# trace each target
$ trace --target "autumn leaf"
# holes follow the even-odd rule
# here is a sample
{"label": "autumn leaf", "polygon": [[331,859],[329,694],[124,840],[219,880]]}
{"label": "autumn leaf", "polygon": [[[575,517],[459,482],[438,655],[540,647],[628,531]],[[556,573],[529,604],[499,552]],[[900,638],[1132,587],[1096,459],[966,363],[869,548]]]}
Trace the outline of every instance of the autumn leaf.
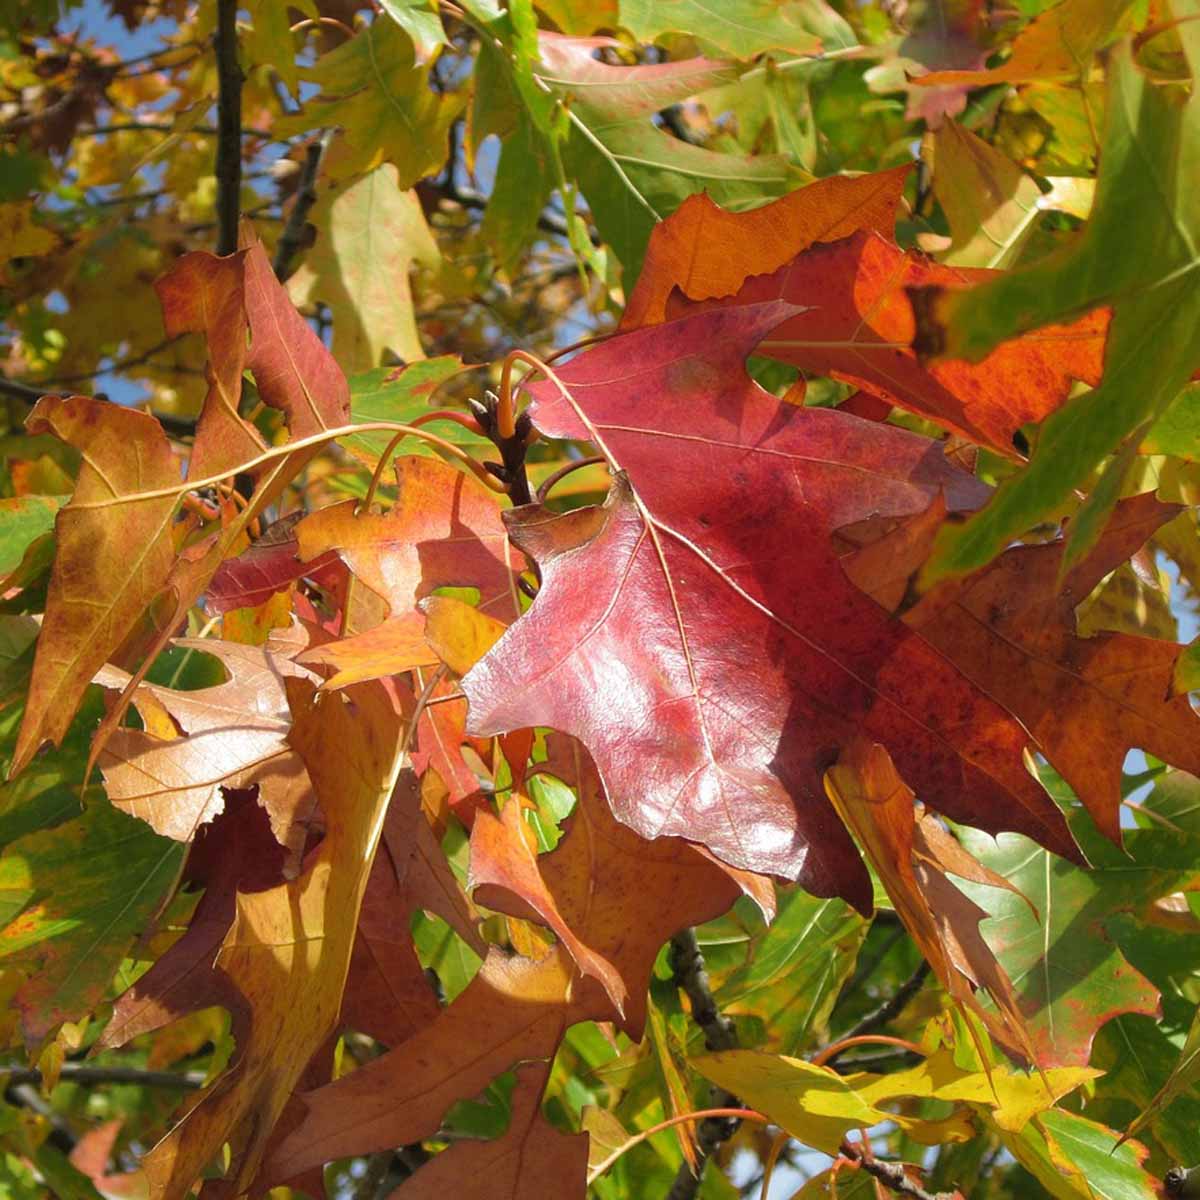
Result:
{"label": "autumn leaf", "polygon": [[891,236],[910,167],[854,177],[835,176],[816,181],[770,203],[745,212],[726,211],[704,192],[687,198],[671,216],[657,224],[651,233],[643,267],[621,318],[621,329],[627,330],[667,320],[671,291],[676,288],[689,300],[700,301],[734,296],[751,276],[772,273],[815,244],[840,240],[862,230]]}
{"label": "autumn leaf", "polygon": [[[674,837],[649,842],[614,819],[594,767],[582,749],[567,739],[557,739],[545,771],[565,776],[578,790],[578,800],[565,836],[553,851],[541,857],[532,849],[519,804],[510,801],[499,818],[482,811],[472,829],[470,878],[478,903],[518,916],[530,916],[552,928],[584,974],[592,975],[604,985],[623,1027],[633,1039],[641,1039],[646,1019],[646,994],[655,957],[664,941],[684,927],[717,917],[731,906],[741,892],[738,881],[688,843]],[[632,920],[625,899],[636,892],[641,899],[639,916]],[[602,895],[590,883],[598,874],[610,881]]]}
{"label": "autumn leaf", "polygon": [[1130,5],[1126,0],[1100,5],[1084,0],[1061,0],[1041,13],[1013,39],[1010,57],[996,68],[971,70],[940,70],[916,77],[913,81],[919,87],[943,87],[957,84],[975,88],[997,83],[1016,83],[1047,79],[1073,79],[1085,74],[1095,53],[1114,35]]}
{"label": "autumn leaf", "polygon": [[[174,494],[121,503],[124,496],[178,485],[179,467],[159,423],[147,415],[83,397],[44,397],[37,405],[26,424],[30,433],[48,432],[83,451],[84,460],[70,504],[59,511],[55,524],[56,553],[24,718],[9,774],[21,771],[44,741],[59,742],[67,730],[89,682],[115,652],[165,586],[175,561],[172,521],[176,503]],[[110,520],[108,505],[119,506],[121,521]]]}
{"label": "autumn leaf", "polygon": [[[144,730],[118,729],[109,738],[99,760],[109,796],[116,807],[147,822],[158,833],[186,843],[222,810],[226,790],[257,787],[259,802],[268,813],[276,838],[287,848],[294,867],[299,861],[316,801],[308,775],[287,737],[292,723],[283,681],[288,677],[313,679],[312,674],[288,660],[286,636],[260,648],[210,639],[175,639],[177,647],[217,657],[228,674],[224,684],[186,692],[143,682],[132,701],[143,714]],[[110,666],[97,675],[97,682],[119,694],[129,683],[129,674]],[[304,643],[291,637],[291,652]]]}
{"label": "autumn leaf", "polygon": [[235,1030],[239,1049],[229,1075],[204,1093],[183,1119],[144,1159],[154,1200],[183,1200],[192,1184],[227,1139],[232,1139],[230,1185],[237,1193],[247,1190],[258,1173],[272,1130],[310,1058],[336,1026],[363,894],[378,842],[382,815],[402,764],[398,755],[399,721],[381,687],[369,684],[318,702],[311,682],[299,680],[286,684],[295,722],[290,737],[308,770],[326,819],[326,835],[298,879],[262,892],[238,895],[235,919],[215,958],[217,973],[242,999]]}
{"label": "autumn leaf", "polygon": [[404,1188],[405,1200],[441,1200],[449,1191],[462,1200],[538,1200],[551,1194],[583,1194],[587,1184],[588,1138],[586,1134],[564,1134],[549,1123],[540,1112],[540,1103],[549,1072],[549,1064],[535,1063],[518,1066],[508,1129],[502,1137],[487,1141],[456,1142],[423,1167]]}
{"label": "autumn leaf", "polygon": [[400,617],[411,611],[418,600],[443,585],[479,588],[481,611],[512,620],[520,611],[513,578],[518,565],[509,548],[496,497],[473,479],[437,459],[406,456],[396,461],[397,498],[386,514],[358,513],[354,500],[325,508],[306,517],[296,528],[302,560],[308,562],[332,550],[341,557],[359,581],[388,603],[393,616]]}
{"label": "autumn leaf", "polygon": [[298,1124],[279,1141],[265,1166],[259,1185],[283,1182],[334,1158],[411,1143],[435,1135],[450,1104],[477,1094],[496,1076],[518,1062],[550,1059],[570,1022],[607,1011],[608,1003],[600,991],[571,996],[572,965],[566,951],[556,947],[540,961],[508,956],[494,947],[468,988],[430,1024],[402,1044],[347,1076],[300,1096],[302,1115]]}
{"label": "autumn leaf", "polygon": [[114,1002],[112,1017],[97,1040],[100,1048],[118,1048],[139,1035],[152,1032],[210,1004],[222,1004],[236,1012],[242,1003],[224,980],[213,976],[212,963],[235,918],[237,895],[263,891],[282,882],[286,854],[271,832],[267,816],[249,791],[229,795],[221,813],[199,830],[188,854],[184,870],[184,881],[205,890],[185,931],[132,986],[126,989]]}
{"label": "autumn leaf", "polygon": [[[1185,695],[1172,695],[1170,683],[1182,648],[1177,643],[1117,633],[1077,637],[1075,608],[1114,567],[1133,553],[1178,510],[1147,494],[1124,502],[1096,550],[1063,577],[1066,549],[1062,541],[1012,548],[980,574],[948,582],[904,615],[905,622],[1022,722],[1032,741],[1066,779],[1104,834],[1119,843],[1120,776],[1126,751],[1140,747],[1189,771],[1200,772],[1195,715]],[[889,571],[915,569],[930,546],[913,553],[900,547],[903,530],[868,552]],[[849,575],[869,591],[878,572],[862,558],[843,560]]]}
{"label": "autumn leaf", "polygon": [[[826,410],[785,408],[744,377],[743,356],[795,310],[777,303],[700,315],[663,329],[637,331],[585,352],[558,376],[561,386],[534,384],[533,420],[547,434],[593,440],[622,471],[605,506],[553,516],[534,506],[514,510],[508,522],[514,541],[540,564],[543,586],[533,607],[463,681],[476,734],[547,723],[579,738],[594,756],[617,816],[648,838],[672,834],[698,840],[735,866],[797,878],[817,895],[841,895],[866,909],[870,894],[864,869],[820,788],[821,759],[853,732],[867,730],[885,744],[931,806],[986,828],[1019,823],[1064,853],[1072,853],[1060,817],[1022,764],[1026,732],[936,653],[892,623],[848,582],[831,559],[831,529],[871,514],[921,511],[943,487],[957,506],[977,503],[978,484],[946,463],[936,445],[896,429]],[[520,667],[535,648],[542,670],[531,678]],[[654,664],[634,675],[622,664]],[[507,681],[525,677],[519,693]]]}
{"label": "autumn leaf", "polygon": [[[1037,1061],[1012,982],[980,934],[979,924],[988,914],[953,884],[951,874],[982,884],[1015,890],[1010,882],[976,862],[942,826],[915,801],[882,746],[851,743],[826,775],[826,791],[845,824],[854,832],[904,924],[939,981],[956,1001],[975,1008],[999,1041],[1031,1063]],[[992,1009],[977,1004],[975,990],[983,990],[993,1003]]]}
{"label": "autumn leaf", "polygon": [[973,442],[1013,456],[1013,436],[1025,423],[1040,420],[1065,403],[1076,380],[1097,383],[1103,370],[1108,313],[1103,309],[1068,324],[1053,325],[998,347],[979,364],[953,359],[922,365],[910,348],[916,328],[906,289],[926,286],[959,289],[984,277],[980,271],[939,266],[875,233],[861,232],[836,243],[814,246],[771,275],[750,278],[732,299],[691,304],[677,298],[667,306],[669,318],[724,304],[749,305],[780,298],[805,307],[766,336],[756,352],[816,375],[831,375],[928,419]]}

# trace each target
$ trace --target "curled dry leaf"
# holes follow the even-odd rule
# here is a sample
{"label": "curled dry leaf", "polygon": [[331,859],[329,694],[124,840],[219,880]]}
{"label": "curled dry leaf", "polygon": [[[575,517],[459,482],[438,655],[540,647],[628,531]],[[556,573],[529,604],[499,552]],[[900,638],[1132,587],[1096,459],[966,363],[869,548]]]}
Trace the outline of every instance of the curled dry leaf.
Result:
{"label": "curled dry leaf", "polygon": [[[142,713],[146,730],[118,729],[111,734],[98,760],[113,804],[177,841],[188,842],[224,808],[224,791],[256,786],[277,840],[286,847],[294,871],[317,803],[307,771],[288,738],[292,720],[285,690],[285,678],[317,679],[284,655],[285,638],[257,647],[215,640],[175,639],[175,646],[217,657],[229,677],[217,686],[187,692],[143,682],[132,700]],[[107,665],[95,679],[116,694],[123,691],[131,677],[117,668]]]}
{"label": "curled dry leaf", "polygon": [[[1015,891],[1007,880],[981,865],[919,804],[898,774],[883,747],[856,740],[848,746],[826,776],[826,791],[842,819],[855,832],[866,856],[876,870],[901,919],[942,985],[957,1001],[975,1008],[999,1042],[1031,1062],[1038,1060],[1010,979],[980,934],[979,924],[988,914],[951,883],[949,875]],[[983,990],[993,1003],[994,1009],[977,1003],[976,990]]]}

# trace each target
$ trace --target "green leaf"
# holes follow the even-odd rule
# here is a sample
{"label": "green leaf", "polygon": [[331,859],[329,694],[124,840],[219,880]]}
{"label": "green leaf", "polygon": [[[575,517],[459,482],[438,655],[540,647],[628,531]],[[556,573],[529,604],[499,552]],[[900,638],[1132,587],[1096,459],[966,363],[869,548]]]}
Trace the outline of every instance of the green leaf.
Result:
{"label": "green leaf", "polygon": [[974,134],[952,121],[946,121],[934,134],[934,192],[947,218],[953,243],[940,260],[952,266],[999,268],[1011,266],[1039,217],[1042,194],[1034,180],[1009,159]]}
{"label": "green leaf", "polygon": [[[458,357],[447,355],[414,363],[402,368],[381,368],[354,376],[350,381],[351,420],[355,423],[386,421],[407,424],[430,411],[430,398],[437,387],[465,369]],[[343,444],[358,458],[373,467],[394,436],[386,432],[368,432],[347,437]],[[477,454],[493,446],[482,434],[474,433],[456,422],[438,421],[428,426],[431,432]],[[404,455],[437,456],[437,452],[419,438],[409,437],[400,444],[398,452]]]}
{"label": "green leaf", "polygon": [[[1185,835],[1159,831],[1132,831],[1125,835],[1125,854],[1098,836],[1086,818],[1076,818],[1071,828],[1094,867],[1084,871],[1018,835],[1002,834],[996,839],[968,828],[959,831],[965,847],[984,865],[1012,882],[1020,894],[963,883],[962,888],[992,916],[980,926],[982,934],[1013,981],[1022,1009],[1029,1014],[1029,1030],[1041,1062],[1082,1065],[1087,1062],[1093,1037],[1102,1023],[1123,1012],[1152,1013],[1157,1010],[1158,992],[1151,982],[1125,960],[1108,925],[1118,913],[1138,910],[1149,901],[1171,892],[1196,868],[1195,840]],[[1066,791],[1044,772],[1042,777],[1054,795]]]}
{"label": "green leaf", "polygon": [[414,264],[436,269],[442,258],[415,192],[399,188],[396,168],[388,162],[343,188],[335,186],[322,192],[310,216],[318,231],[316,243],[306,254],[288,289],[298,306],[319,299],[328,303],[333,315],[333,354],[347,375],[377,368],[388,349],[407,363],[425,357],[416,324],[409,276]]}
{"label": "green leaf", "polygon": [[857,44],[852,27],[823,0],[629,0],[620,0],[620,21],[639,41],[654,42],[667,32],[689,35],[734,58],[746,61],[770,49],[812,55]]}
{"label": "green leaf", "polygon": [[675,210],[686,197],[702,190],[724,208],[747,208],[793,189],[807,177],[781,157],[721,154],[672,137],[650,121],[659,110],[736,78],[730,65],[699,58],[648,66],[614,67],[594,60],[587,41],[542,35],[538,79],[562,101],[571,124],[564,158],[566,168],[577,178],[601,234],[623,264],[628,279],[637,274],[652,227]]}
{"label": "green leaf", "polygon": [[1005,1143],[1016,1159],[1041,1182],[1052,1196],[1070,1200],[1157,1200],[1161,1195],[1159,1184],[1140,1166],[1146,1156],[1145,1148],[1137,1142],[1116,1146],[1119,1135],[1115,1131],[1079,1115],[1058,1108],[1044,1114],[1018,1134],[1005,1136]]}
{"label": "green leaf", "polygon": [[750,940],[744,962],[718,981],[713,993],[721,1011],[730,1016],[753,1016],[762,1022],[767,1040],[766,1047],[788,1055],[826,1036],[828,1018],[841,987],[852,970],[869,923],[842,900],[817,898],[797,887],[779,890],[779,908],[775,919]]}
{"label": "green leaf", "polygon": [[342,126],[346,145],[335,155],[330,154],[326,169],[343,179],[372,169],[383,161],[395,163],[403,189],[440,169],[446,157],[449,128],[463,106],[465,97],[457,93],[438,95],[429,84],[429,67],[416,64],[412,44],[394,20],[379,18],[352,38],[320,58],[315,65],[300,72],[306,81],[320,85],[322,93],[307,102],[301,112],[277,118],[274,133],[284,139],[313,129]]}
{"label": "green leaf", "polygon": [[[990,504],[964,524],[942,530],[925,575],[928,582],[981,567],[1085,484],[1092,471],[1131,438],[1137,443],[1168,407],[1200,361],[1200,288],[1196,287],[1200,228],[1200,90],[1160,85],[1146,78],[1134,62],[1128,44],[1113,52],[1109,70],[1109,119],[1092,217],[1083,233],[1059,253],[973,289],[941,297],[934,303],[946,355],[980,360],[1003,340],[1106,304],[1115,306],[1107,342],[1105,376],[1100,386],[1072,400],[1044,422],[1031,465],[1000,487]],[[1117,492],[1123,468],[1120,455],[1076,521],[1065,566],[1078,559],[1098,533]],[[1182,21],[1177,28],[1193,65],[1200,64],[1200,25]],[[1197,11],[1196,0],[1178,0],[1172,9],[1178,19]]]}
{"label": "green leaf", "polygon": [[0,500],[0,578],[8,575],[20,565],[27,549],[34,540],[52,530],[57,512],[67,498],[35,495]]}
{"label": "green leaf", "polygon": [[408,34],[414,45],[416,62],[421,65],[430,59],[437,47],[449,44],[438,11],[425,0],[381,0],[383,10]]}
{"label": "green leaf", "polygon": [[[1119,1017],[1106,1025],[1097,1037],[1092,1062],[1106,1073],[1097,1086],[1097,1099],[1130,1103],[1135,1114],[1145,1113],[1158,1093],[1161,1085],[1182,1062],[1179,1039],[1165,1031],[1163,1022],[1142,1016],[1127,1015]],[[1185,1090],[1159,1103],[1150,1132],[1152,1138],[1174,1161],[1190,1163],[1200,1161],[1200,1096]],[[1124,1129],[1127,1121],[1123,1112],[1119,1117],[1115,1112],[1111,1122]]]}
{"label": "green leaf", "polygon": [[15,996],[27,1042],[34,1044],[65,1020],[76,1020],[98,1004],[134,938],[143,933],[176,881],[187,847],[155,834],[148,826],[100,801],[89,804],[81,816],[54,829],[32,833],[10,844],[0,856],[0,892],[29,888],[36,898],[0,932],[0,964],[30,972]]}

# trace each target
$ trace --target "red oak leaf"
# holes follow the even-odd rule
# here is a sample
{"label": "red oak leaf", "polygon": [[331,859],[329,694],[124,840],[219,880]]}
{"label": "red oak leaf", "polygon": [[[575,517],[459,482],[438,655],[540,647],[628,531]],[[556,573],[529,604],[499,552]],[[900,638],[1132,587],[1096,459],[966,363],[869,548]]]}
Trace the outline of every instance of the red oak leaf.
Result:
{"label": "red oak leaf", "polygon": [[[1095,385],[1101,376],[1110,310],[1099,309],[1070,324],[1050,326],[1003,344],[979,364],[951,359],[923,365],[910,347],[917,328],[906,288],[936,283],[954,289],[994,276],[992,271],[942,267],[872,231],[861,231],[839,241],[812,246],[772,273],[750,276],[732,299],[691,301],[676,292],[666,306],[666,316],[673,319],[701,309],[782,299],[804,306],[767,338],[757,352],[814,373],[846,381],[1002,454],[1013,455],[1012,435],[1025,423],[1040,421],[1065,402],[1076,379]],[[705,260],[721,252],[719,245],[698,251]],[[730,217],[743,222],[753,213]]]}
{"label": "red oak leaf", "polygon": [[864,909],[870,905],[870,882],[847,833],[825,799],[821,776],[847,737],[862,731],[885,745],[925,801],[954,818],[990,830],[1017,828],[1062,854],[1077,854],[1060,813],[1023,764],[1026,731],[939,654],[851,585],[838,566],[829,540],[832,530],[873,515],[898,516],[923,511],[941,490],[953,509],[979,504],[982,486],[946,461],[936,442],[831,410],[786,407],[745,377],[744,357],[772,329],[795,315],[795,307],[779,302],[706,313],[665,327],[637,331],[585,352],[551,382],[533,386],[532,419],[547,435],[593,440],[622,471],[605,505],[556,516],[535,505],[508,513],[510,535],[542,568],[538,601],[463,681],[475,734],[546,724],[579,737],[596,760],[616,815],[647,838],[673,834],[702,842],[732,865],[796,878],[818,895],[841,895]]}

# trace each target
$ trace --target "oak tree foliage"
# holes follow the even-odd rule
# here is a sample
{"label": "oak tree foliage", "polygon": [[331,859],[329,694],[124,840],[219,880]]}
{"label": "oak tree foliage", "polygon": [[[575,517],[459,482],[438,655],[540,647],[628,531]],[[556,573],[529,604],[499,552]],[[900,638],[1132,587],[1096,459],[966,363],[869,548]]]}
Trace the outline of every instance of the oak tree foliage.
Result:
{"label": "oak tree foliage", "polygon": [[1195,0],[866,0],[15,0],[0,12],[0,784],[0,1193],[24,1197],[667,1198],[884,1196],[1136,1200],[1193,1193],[1200,1154],[1200,723],[1197,719],[1200,459],[1200,4]]}

